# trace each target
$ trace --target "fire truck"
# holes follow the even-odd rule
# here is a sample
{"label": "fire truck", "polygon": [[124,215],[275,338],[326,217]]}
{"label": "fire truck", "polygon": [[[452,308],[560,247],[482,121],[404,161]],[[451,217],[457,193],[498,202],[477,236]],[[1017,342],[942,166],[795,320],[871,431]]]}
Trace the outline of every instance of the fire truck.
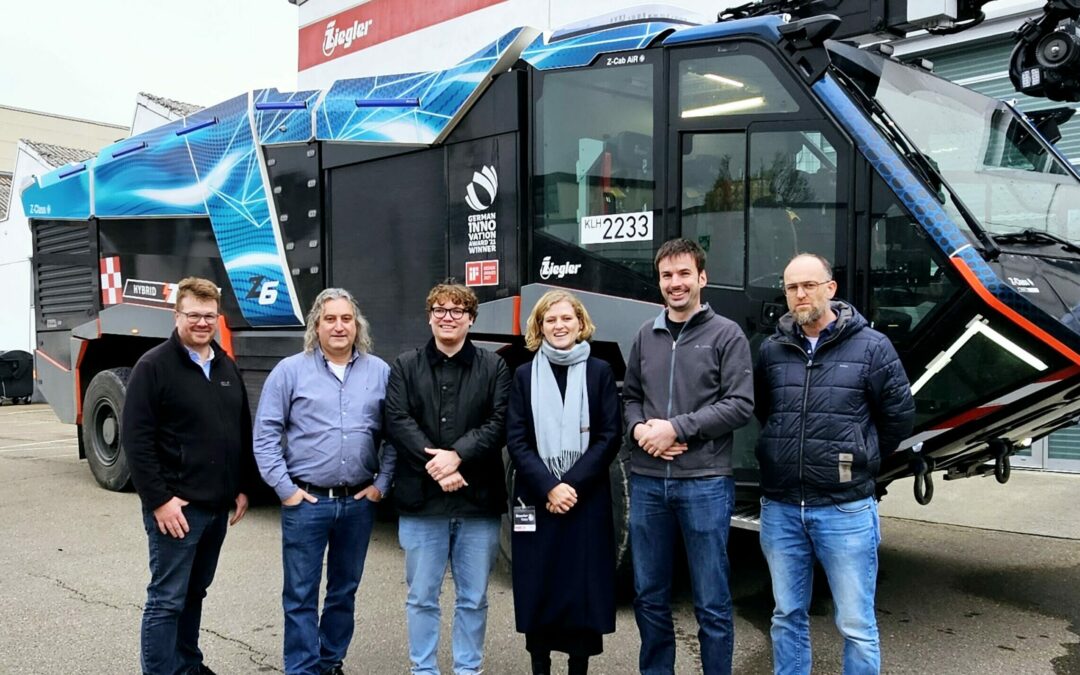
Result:
{"label": "fire truck", "polygon": [[[786,310],[780,273],[794,252],[814,252],[832,260],[839,292],[895,343],[911,382],[917,409],[915,434],[883,461],[879,487],[914,474],[916,499],[929,501],[933,477],[1009,476],[1012,453],[1080,417],[1080,175],[1053,144],[1070,107],[1030,114],[936,77],[925,63],[900,62],[881,38],[915,31],[950,32],[979,23],[982,0],[942,2],[793,0],[753,4],[723,12],[716,23],[699,26],[665,13],[622,23],[587,22],[551,32],[517,27],[461,63],[443,71],[357,77],[311,91],[255,90],[106,148],[95,158],[42,175],[21,194],[33,233],[37,383],[61,421],[78,425],[79,450],[102,487],[119,491],[130,483],[119,428],[128,374],[139,356],[172,333],[175,282],[191,274],[215,280],[223,290],[220,342],[241,367],[253,402],[273,365],[301,349],[305,311],[321,288],[337,285],[353,291],[372,326],[376,353],[388,359],[429,339],[423,301],[431,285],[451,276],[474,288],[482,304],[471,336],[515,365],[524,361],[522,323],[539,295],[556,286],[579,292],[598,326],[592,353],[609,361],[621,380],[631,338],[661,307],[652,258],[662,242],[677,235],[698,241],[709,254],[703,300],[742,326],[755,350]],[[1080,97],[1080,0],[1050,0],[1040,17],[1017,31],[1010,74],[1019,90],[1063,102]],[[754,421],[736,434],[737,524],[753,527],[757,479]],[[625,519],[628,494],[616,489],[616,518]],[[617,486],[625,485],[626,463],[613,466]]]}

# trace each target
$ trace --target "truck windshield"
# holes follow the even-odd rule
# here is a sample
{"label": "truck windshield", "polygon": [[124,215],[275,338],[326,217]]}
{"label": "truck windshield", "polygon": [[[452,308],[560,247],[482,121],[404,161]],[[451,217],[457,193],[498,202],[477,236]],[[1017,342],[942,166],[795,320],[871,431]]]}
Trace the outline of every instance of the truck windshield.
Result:
{"label": "truck windshield", "polygon": [[[922,153],[928,157],[957,195],[990,234],[999,235],[1031,230],[1047,232],[1080,243],[1080,184],[1070,169],[1037,134],[1033,134],[1015,111],[1006,104],[929,74],[895,62],[885,61],[875,97]],[[945,207],[962,228],[964,222],[947,192]]]}

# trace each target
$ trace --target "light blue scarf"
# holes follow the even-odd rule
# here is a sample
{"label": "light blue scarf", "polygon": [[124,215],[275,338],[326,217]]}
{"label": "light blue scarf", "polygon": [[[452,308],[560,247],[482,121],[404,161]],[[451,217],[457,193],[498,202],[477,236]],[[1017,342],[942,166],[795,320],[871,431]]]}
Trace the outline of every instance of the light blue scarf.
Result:
{"label": "light blue scarf", "polygon": [[[587,448],[589,439],[589,403],[586,385],[586,362],[592,350],[588,342],[577,343],[570,350],[558,350],[543,341],[532,363],[531,378],[531,406],[539,456],[554,476],[559,478],[574,465]],[[551,364],[568,366],[565,396],[561,395]]]}

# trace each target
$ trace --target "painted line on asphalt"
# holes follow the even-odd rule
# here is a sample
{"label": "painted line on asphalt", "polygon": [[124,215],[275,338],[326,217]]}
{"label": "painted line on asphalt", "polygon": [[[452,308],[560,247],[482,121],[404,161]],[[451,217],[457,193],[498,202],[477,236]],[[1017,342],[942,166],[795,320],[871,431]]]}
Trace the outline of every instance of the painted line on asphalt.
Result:
{"label": "painted line on asphalt", "polygon": [[30,447],[38,447],[62,444],[66,447],[77,447],[77,439],[57,439],[55,440],[34,442],[7,446],[0,446],[0,453],[7,452]]}

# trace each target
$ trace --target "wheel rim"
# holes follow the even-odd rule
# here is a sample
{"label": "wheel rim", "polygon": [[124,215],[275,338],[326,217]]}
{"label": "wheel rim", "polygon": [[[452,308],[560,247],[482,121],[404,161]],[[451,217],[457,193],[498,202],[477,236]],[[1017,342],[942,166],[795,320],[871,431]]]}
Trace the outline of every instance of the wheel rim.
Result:
{"label": "wheel rim", "polygon": [[108,401],[99,401],[93,412],[93,426],[92,430],[93,442],[93,451],[98,461],[105,466],[110,466],[115,463],[119,455],[120,446],[118,417],[114,408]]}

